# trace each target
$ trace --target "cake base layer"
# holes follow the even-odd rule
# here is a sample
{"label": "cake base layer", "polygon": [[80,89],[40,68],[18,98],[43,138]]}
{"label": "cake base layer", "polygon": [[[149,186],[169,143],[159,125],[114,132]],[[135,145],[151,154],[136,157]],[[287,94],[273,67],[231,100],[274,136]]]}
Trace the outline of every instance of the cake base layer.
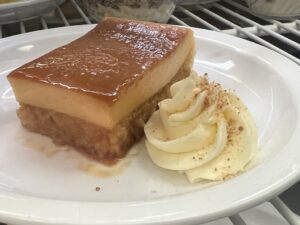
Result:
{"label": "cake base layer", "polygon": [[17,110],[17,114],[21,121],[22,125],[30,131],[42,134],[50,137],[57,145],[68,145],[73,147],[78,151],[90,158],[105,164],[114,164],[119,159],[124,157],[131,146],[143,136],[143,128],[145,123],[157,107],[158,102],[168,97],[169,93],[169,88],[173,83],[186,77],[190,74],[190,70],[193,59],[193,53],[185,62],[178,72],[168,84],[147,101],[116,125],[111,130],[101,127],[89,122],[68,115],[43,108],[21,103],[21,107]]}

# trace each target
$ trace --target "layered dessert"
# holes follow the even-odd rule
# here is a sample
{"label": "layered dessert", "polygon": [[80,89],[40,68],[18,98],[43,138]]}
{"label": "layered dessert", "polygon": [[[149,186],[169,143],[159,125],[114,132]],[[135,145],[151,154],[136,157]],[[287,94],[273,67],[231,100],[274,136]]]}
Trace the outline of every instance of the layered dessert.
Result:
{"label": "layered dessert", "polygon": [[248,5],[252,13],[257,15],[260,16],[274,19],[283,20],[294,20],[300,17],[300,2],[297,0],[284,0],[286,1],[278,0],[247,0]]}
{"label": "layered dessert", "polygon": [[89,14],[93,19],[97,21],[106,16],[110,16],[135,19],[162,23],[166,23],[172,14],[175,8],[175,0],[86,0],[82,1]]}
{"label": "layered dessert", "polygon": [[207,76],[200,77],[196,73],[192,73],[191,76],[173,84],[170,89],[171,97],[164,100],[159,103],[159,109],[151,117],[145,126],[145,133],[147,138],[146,145],[149,155],[155,164],[163,168],[180,172],[186,174],[188,180],[192,183],[202,180],[206,180],[217,181],[229,179],[242,171],[252,158],[257,149],[257,132],[254,120],[240,98],[233,92],[222,89],[221,85],[213,82],[209,82]]}
{"label": "layered dessert", "polygon": [[23,126],[29,130],[51,137],[55,143],[71,146],[93,159],[105,163],[111,163],[120,158],[124,157],[131,146],[143,136],[143,127],[145,122],[155,110],[157,103],[168,96],[170,85],[188,75],[193,61],[194,47],[193,33],[190,29],[174,26],[114,18],[105,18],[95,28],[80,38],[66,45],[56,49],[20,67],[9,74],[8,78],[20,107],[17,112]]}

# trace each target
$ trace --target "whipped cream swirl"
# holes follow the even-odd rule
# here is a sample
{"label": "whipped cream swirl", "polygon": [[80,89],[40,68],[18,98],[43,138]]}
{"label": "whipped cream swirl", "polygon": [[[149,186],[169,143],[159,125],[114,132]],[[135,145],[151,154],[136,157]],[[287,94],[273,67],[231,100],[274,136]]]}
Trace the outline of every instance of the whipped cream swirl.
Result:
{"label": "whipped cream swirl", "polygon": [[221,85],[213,82],[210,84],[206,75],[201,77],[193,72],[189,77],[173,84],[170,89],[171,97],[160,102],[159,108],[151,117],[144,128],[146,137],[146,146],[149,154],[154,163],[163,168],[183,172],[187,175],[188,180],[192,183],[202,180],[222,180],[227,179],[240,172],[251,159],[257,147],[257,133],[255,123],[247,109],[241,101],[233,92],[222,89]]}

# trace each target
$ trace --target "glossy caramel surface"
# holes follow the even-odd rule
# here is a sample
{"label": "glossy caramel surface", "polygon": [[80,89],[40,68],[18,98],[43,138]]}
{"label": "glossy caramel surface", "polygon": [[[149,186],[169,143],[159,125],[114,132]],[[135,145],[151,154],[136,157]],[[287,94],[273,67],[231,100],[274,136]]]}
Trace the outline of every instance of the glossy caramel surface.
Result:
{"label": "glossy caramel surface", "polygon": [[188,29],[173,26],[113,18],[106,18],[92,30],[82,37],[62,47],[58,48],[35,60],[24,65],[12,72],[9,76],[16,78],[29,79],[40,82],[82,92],[96,96],[110,104],[116,101],[128,87],[134,85],[140,79],[150,71],[160,62],[166,59],[175,49],[188,33]]}

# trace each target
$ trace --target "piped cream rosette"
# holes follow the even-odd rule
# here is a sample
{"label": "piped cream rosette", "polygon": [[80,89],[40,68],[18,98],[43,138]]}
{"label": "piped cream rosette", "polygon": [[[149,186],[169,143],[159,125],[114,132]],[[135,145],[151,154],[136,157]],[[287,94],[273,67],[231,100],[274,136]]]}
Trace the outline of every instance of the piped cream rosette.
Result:
{"label": "piped cream rosette", "polygon": [[171,98],[163,100],[159,104],[159,109],[151,117],[144,128],[146,136],[146,146],[149,154],[154,163],[163,168],[183,172],[187,175],[188,180],[192,183],[205,179],[214,181],[227,179],[231,177],[244,169],[245,165],[250,161],[257,148],[257,133],[255,124],[253,119],[245,106],[241,101],[233,92],[223,90],[219,84],[213,83],[209,83],[207,76],[200,77],[196,73],[192,73],[189,77],[173,84],[170,89]]}

